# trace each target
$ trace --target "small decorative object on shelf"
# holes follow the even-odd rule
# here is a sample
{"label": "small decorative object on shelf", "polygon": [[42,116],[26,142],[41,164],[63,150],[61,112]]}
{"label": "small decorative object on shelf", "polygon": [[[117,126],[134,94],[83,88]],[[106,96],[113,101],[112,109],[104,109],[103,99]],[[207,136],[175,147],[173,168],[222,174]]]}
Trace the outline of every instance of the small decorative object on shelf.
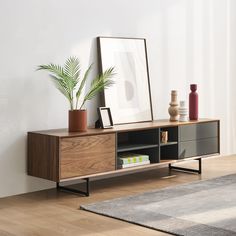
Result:
{"label": "small decorative object on shelf", "polygon": [[104,89],[110,86],[114,83],[111,79],[114,74],[114,68],[112,67],[107,70],[103,73],[99,75],[94,78],[88,91],[81,100],[82,93],[84,89],[90,71],[93,65],[90,65],[81,79],[80,70],[81,72],[79,59],[76,57],[71,57],[67,59],[64,66],[59,65],[51,63],[46,65],[39,65],[37,70],[45,70],[50,73],[50,77],[54,83],[57,89],[66,97],[69,102],[70,106],[68,123],[69,127],[69,132],[87,131],[87,111],[84,107],[85,103],[93,98],[100,92]]}
{"label": "small decorative object on shelf", "polygon": [[180,122],[184,122],[188,121],[188,110],[186,106],[186,101],[180,101],[179,113],[180,117],[179,115],[179,120]]}
{"label": "small decorative object on shelf", "polygon": [[171,93],[171,102],[169,104],[170,106],[168,110],[169,112],[170,117],[170,121],[178,121],[178,117],[179,113],[178,108],[177,96],[177,92],[176,90],[172,90]]}
{"label": "small decorative object on shelf", "polygon": [[161,131],[161,143],[167,143],[168,141],[168,131]]}
{"label": "small decorative object on shelf", "polygon": [[108,128],[112,128],[113,126],[113,122],[111,113],[110,108],[106,107],[100,107],[96,110],[98,110],[98,114],[99,118],[97,122],[96,120],[95,127],[96,128],[104,128],[102,129]]}
{"label": "small decorative object on shelf", "polygon": [[197,84],[192,84],[190,85],[191,93],[189,95],[189,119],[192,120],[198,120],[198,93],[196,92],[197,88]]}

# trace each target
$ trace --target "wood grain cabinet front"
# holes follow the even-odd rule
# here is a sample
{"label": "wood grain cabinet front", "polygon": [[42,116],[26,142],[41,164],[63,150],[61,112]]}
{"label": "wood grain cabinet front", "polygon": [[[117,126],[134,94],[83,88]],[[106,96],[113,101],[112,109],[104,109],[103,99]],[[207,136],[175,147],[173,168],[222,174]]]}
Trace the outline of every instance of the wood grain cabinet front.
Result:
{"label": "wood grain cabinet front", "polygon": [[116,148],[115,139],[115,133],[109,134],[96,135],[68,138],[62,138],[60,141],[60,180],[64,179],[69,178],[89,175],[104,172],[111,171],[115,170],[115,161],[116,153],[115,146]]}

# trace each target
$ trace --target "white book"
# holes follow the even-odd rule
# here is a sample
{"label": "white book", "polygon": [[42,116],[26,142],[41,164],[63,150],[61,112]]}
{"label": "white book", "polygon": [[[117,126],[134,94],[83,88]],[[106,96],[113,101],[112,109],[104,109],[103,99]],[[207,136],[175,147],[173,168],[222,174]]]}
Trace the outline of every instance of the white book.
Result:
{"label": "white book", "polygon": [[121,165],[118,165],[118,168],[122,169],[125,168],[134,167],[143,165],[147,165],[150,164],[150,160],[148,160],[146,161],[134,163],[125,164]]}

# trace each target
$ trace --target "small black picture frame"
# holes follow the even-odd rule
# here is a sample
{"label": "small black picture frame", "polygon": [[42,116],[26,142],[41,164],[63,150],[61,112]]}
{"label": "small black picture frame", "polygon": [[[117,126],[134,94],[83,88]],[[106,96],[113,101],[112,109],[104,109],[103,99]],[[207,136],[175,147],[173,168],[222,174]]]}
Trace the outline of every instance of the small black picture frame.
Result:
{"label": "small black picture frame", "polygon": [[111,128],[113,127],[113,122],[111,112],[109,107],[100,107],[96,110],[98,110],[98,114],[100,123],[100,127],[104,129]]}

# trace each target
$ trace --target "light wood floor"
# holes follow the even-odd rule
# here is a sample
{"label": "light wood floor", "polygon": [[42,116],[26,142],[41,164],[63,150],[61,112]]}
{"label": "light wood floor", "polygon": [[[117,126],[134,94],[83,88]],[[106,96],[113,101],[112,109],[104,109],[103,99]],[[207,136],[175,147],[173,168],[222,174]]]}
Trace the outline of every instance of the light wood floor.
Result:
{"label": "light wood floor", "polygon": [[[206,159],[203,162],[203,175],[181,173],[174,171],[171,172],[166,168],[119,177],[115,177],[108,179],[96,181],[91,183],[91,197],[85,197],[64,193],[57,193],[54,189],[0,199],[0,236],[6,236],[10,235],[19,236],[32,236],[37,235],[42,236],[83,235],[105,236],[132,235],[138,236],[167,235],[167,234],[117,220],[80,210],[79,207],[82,204],[90,203],[108,199],[140,193],[151,190],[190,182],[203,179],[207,179],[229,174],[236,173],[236,156],[229,156]],[[194,163],[185,163],[184,166],[194,166]]]}

